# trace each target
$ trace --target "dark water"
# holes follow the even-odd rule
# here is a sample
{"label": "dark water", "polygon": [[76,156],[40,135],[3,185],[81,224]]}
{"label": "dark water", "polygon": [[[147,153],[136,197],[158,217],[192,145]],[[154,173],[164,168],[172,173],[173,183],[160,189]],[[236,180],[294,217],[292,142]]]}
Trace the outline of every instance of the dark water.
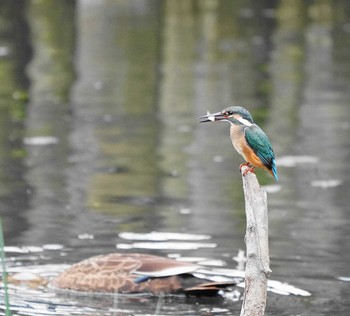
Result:
{"label": "dark water", "polygon": [[[49,277],[68,264],[95,254],[117,251],[138,252],[194,258],[216,266],[235,269],[238,263],[233,259],[244,246],[245,223],[242,185],[238,167],[242,160],[231,146],[226,124],[197,124],[196,118],[209,110],[213,112],[232,104],[245,106],[269,135],[277,154],[280,179],[277,186],[268,174],[257,172],[259,180],[268,190],[270,247],[272,278],[289,283],[312,293],[310,297],[269,293],[266,315],[348,315],[350,308],[349,264],[350,206],[349,160],[350,150],[350,9],[348,1],[264,1],[254,2],[221,0],[111,1],[21,1],[0,1],[0,210],[3,220],[9,269],[24,269],[28,265]],[[178,298],[168,299],[77,297],[57,296],[49,290],[13,290],[12,297],[17,315],[77,314],[85,315],[239,315],[241,303],[233,299],[195,301]],[[207,238],[171,238],[160,243],[152,241],[146,234],[153,231],[201,235]]]}

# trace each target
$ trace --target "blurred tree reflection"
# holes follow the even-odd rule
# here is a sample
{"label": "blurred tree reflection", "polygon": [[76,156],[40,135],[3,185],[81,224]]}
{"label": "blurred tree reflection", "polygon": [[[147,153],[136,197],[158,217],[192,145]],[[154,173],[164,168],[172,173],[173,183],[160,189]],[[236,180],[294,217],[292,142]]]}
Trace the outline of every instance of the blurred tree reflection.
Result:
{"label": "blurred tree reflection", "polygon": [[70,146],[69,142],[70,120],[70,90],[75,78],[73,65],[75,40],[75,1],[65,0],[59,1],[49,0],[45,1],[33,0],[28,3],[27,15],[31,32],[31,39],[33,50],[33,57],[28,67],[28,73],[31,81],[30,98],[26,115],[26,136],[28,140],[34,137],[50,137],[55,141],[41,146],[27,142],[27,152],[26,163],[29,169],[26,175],[26,179],[31,187],[30,209],[25,213],[31,226],[30,233],[24,231],[23,236],[27,242],[39,243],[43,240],[55,242],[62,236],[62,231],[66,226],[62,225],[61,231],[52,232],[52,226],[60,223],[65,220],[65,215],[69,216],[69,200],[66,188],[66,170],[69,162]]}
{"label": "blurred tree reflection", "polygon": [[28,28],[25,17],[26,1],[0,1],[0,112],[0,210],[1,214],[8,214],[12,215],[4,218],[4,228],[5,232],[9,238],[16,236],[16,229],[23,229],[25,223],[19,214],[27,208],[27,185],[24,179],[25,169],[23,161],[25,154],[22,140],[23,138],[23,127],[25,116],[25,107],[28,96],[27,92],[28,82],[25,72],[25,67],[30,57],[31,53]]}

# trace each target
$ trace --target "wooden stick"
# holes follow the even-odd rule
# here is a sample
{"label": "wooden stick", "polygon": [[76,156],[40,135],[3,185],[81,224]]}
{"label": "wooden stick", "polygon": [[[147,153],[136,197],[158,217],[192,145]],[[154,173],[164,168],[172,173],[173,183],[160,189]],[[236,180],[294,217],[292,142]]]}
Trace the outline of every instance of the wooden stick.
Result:
{"label": "wooden stick", "polygon": [[243,188],[245,199],[246,227],[246,234],[245,239],[247,256],[247,260],[245,272],[245,286],[242,306],[240,316],[263,316],[265,311],[267,291],[267,280],[271,271],[269,267],[268,229],[268,223],[267,200],[266,192],[261,189],[255,174],[251,172],[244,174],[248,167],[244,166],[241,168],[243,184]]}

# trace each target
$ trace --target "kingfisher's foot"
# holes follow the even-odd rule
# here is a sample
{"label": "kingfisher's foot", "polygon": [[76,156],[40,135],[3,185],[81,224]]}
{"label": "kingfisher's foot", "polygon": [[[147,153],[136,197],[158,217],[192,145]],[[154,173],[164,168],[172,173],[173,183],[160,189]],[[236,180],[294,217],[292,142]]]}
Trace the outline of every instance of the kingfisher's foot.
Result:
{"label": "kingfisher's foot", "polygon": [[243,169],[241,168],[245,166],[248,167],[243,173],[242,175],[244,176],[249,172],[256,173],[254,172],[255,166],[251,165],[248,161],[247,163],[243,164],[240,165],[240,171]]}
{"label": "kingfisher's foot", "polygon": [[243,164],[240,164],[239,168],[241,171],[242,167],[244,167],[245,166],[249,168],[252,166],[249,162],[247,162]]}

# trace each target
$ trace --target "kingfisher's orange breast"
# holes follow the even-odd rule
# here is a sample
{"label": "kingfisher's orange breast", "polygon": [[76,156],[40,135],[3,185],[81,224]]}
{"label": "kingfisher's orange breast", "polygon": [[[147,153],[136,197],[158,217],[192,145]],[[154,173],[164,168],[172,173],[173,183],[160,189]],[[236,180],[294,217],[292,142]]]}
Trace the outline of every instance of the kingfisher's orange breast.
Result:
{"label": "kingfisher's orange breast", "polygon": [[267,169],[265,165],[261,162],[260,158],[259,158],[248,144],[245,137],[244,132],[244,126],[240,126],[234,125],[232,124],[230,128],[230,135],[232,143],[237,152],[242,155],[245,160],[256,167],[260,167],[266,169]]}

